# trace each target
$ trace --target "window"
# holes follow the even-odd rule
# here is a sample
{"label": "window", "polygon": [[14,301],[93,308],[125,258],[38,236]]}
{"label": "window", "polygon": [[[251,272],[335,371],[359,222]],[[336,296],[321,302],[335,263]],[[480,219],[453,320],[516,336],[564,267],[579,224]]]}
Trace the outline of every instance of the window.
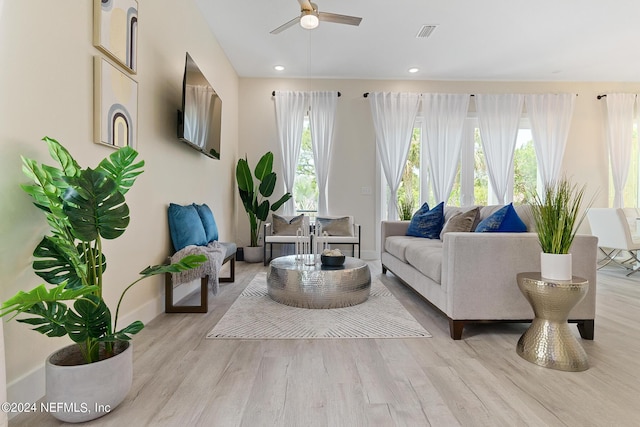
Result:
{"label": "window", "polygon": [[[469,117],[466,124],[468,133],[463,136],[463,146],[461,150],[461,158],[451,194],[446,204],[452,206],[497,204],[497,199],[491,188],[479,130],[476,117]],[[431,206],[435,205],[434,194],[430,183],[426,159],[421,158],[426,151],[422,149],[421,124],[419,119],[414,129],[410,150],[398,193],[397,205],[400,219],[410,219],[412,215],[425,200]],[[529,120],[524,118],[521,122],[517,137],[514,155],[511,184],[508,190],[507,200],[513,200],[514,204],[523,204],[530,203],[531,197],[539,187],[537,160]],[[381,212],[386,212],[386,205],[389,201],[390,192],[383,176],[381,182],[386,191]]]}
{"label": "window", "polygon": [[314,218],[318,205],[318,190],[311,138],[309,116],[307,115],[304,120],[300,154],[298,162],[294,184],[293,197],[297,213],[303,213]]}

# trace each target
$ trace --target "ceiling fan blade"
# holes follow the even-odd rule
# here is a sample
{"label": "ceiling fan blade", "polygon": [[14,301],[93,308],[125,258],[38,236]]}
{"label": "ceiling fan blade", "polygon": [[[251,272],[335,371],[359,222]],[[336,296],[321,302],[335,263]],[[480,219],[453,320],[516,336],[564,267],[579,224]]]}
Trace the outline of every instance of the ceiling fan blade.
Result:
{"label": "ceiling fan blade", "polygon": [[359,17],[337,14],[324,12],[319,12],[319,20],[324,22],[328,22],[358,26],[359,26],[362,19],[363,18]]}
{"label": "ceiling fan blade", "polygon": [[299,22],[300,21],[300,17],[296,17],[282,25],[271,31],[270,34],[278,34],[283,31],[293,26]]}
{"label": "ceiling fan blade", "polygon": [[302,11],[310,11],[314,9],[311,2],[308,0],[298,0],[299,3]]}

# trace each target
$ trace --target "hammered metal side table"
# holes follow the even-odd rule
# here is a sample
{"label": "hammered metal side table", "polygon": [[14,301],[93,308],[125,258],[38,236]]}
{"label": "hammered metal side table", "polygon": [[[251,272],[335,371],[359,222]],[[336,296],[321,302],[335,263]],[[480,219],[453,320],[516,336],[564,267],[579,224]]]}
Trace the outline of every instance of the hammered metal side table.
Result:
{"label": "hammered metal side table", "polygon": [[526,360],[544,367],[559,370],[576,372],[585,370],[589,368],[587,355],[581,344],[569,328],[567,320],[571,309],[584,298],[588,290],[588,280],[574,275],[570,281],[561,281],[542,278],[540,272],[517,273],[518,287],[532,306],[535,317],[527,330],[520,338],[517,344],[517,353]]}
{"label": "hammered metal side table", "polygon": [[308,265],[297,260],[295,255],[291,255],[277,258],[271,261],[267,274],[267,286],[268,294],[274,301],[287,305],[301,308],[320,309],[347,307],[362,303],[368,299],[372,282],[368,265],[362,260],[350,257],[346,257],[344,265],[338,268],[326,268],[319,262]]}

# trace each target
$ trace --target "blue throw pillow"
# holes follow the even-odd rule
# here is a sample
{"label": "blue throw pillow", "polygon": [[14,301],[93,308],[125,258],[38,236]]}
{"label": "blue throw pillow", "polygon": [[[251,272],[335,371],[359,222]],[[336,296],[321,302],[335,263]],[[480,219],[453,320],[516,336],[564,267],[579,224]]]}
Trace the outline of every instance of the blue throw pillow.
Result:
{"label": "blue throw pillow", "polygon": [[406,233],[407,236],[412,236],[433,239],[439,239],[444,223],[444,202],[442,202],[432,209],[424,213],[423,209],[426,205],[426,202],[412,218]]}
{"label": "blue throw pillow", "polygon": [[527,228],[526,226],[517,214],[511,202],[510,204],[501,208],[479,223],[475,231],[478,232],[526,232]]}
{"label": "blue throw pillow", "polygon": [[429,207],[428,203],[425,202],[414,214],[413,216],[420,215],[427,213],[430,210]]}
{"label": "blue throw pillow", "polygon": [[218,229],[216,224],[215,219],[211,210],[207,204],[198,205],[194,203],[193,205],[196,209],[202,222],[205,232],[207,242],[217,241],[219,237]]}
{"label": "blue throw pillow", "polygon": [[207,245],[207,241],[205,231],[199,215],[196,209],[193,205],[183,206],[171,203],[168,209],[168,216],[171,239],[176,252],[190,245],[196,245],[200,246]]}

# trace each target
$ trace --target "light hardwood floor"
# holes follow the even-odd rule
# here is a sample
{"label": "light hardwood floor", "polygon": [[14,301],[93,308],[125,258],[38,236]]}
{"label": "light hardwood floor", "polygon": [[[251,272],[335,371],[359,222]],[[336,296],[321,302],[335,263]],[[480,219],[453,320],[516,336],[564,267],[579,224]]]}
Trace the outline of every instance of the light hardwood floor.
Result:
{"label": "light hardwood floor", "polygon": [[[379,277],[423,326],[433,334],[432,338],[394,339],[280,340],[206,340],[205,336],[257,272],[265,271],[261,264],[237,264],[235,284],[222,284],[220,295],[210,299],[209,314],[163,314],[150,323],[134,340],[134,385],[125,402],[110,414],[87,425],[120,426],[361,426],[640,426],[640,273],[630,279],[615,270],[599,273],[594,341],[582,341],[590,360],[590,369],[577,373],[560,372],[536,366],[520,358],[515,352],[516,342],[528,324],[481,324],[466,327],[461,341],[451,341],[445,319],[391,275],[381,277],[380,262],[370,262],[372,274]],[[52,426],[60,424],[47,414],[32,414],[12,419],[11,426]]]}

